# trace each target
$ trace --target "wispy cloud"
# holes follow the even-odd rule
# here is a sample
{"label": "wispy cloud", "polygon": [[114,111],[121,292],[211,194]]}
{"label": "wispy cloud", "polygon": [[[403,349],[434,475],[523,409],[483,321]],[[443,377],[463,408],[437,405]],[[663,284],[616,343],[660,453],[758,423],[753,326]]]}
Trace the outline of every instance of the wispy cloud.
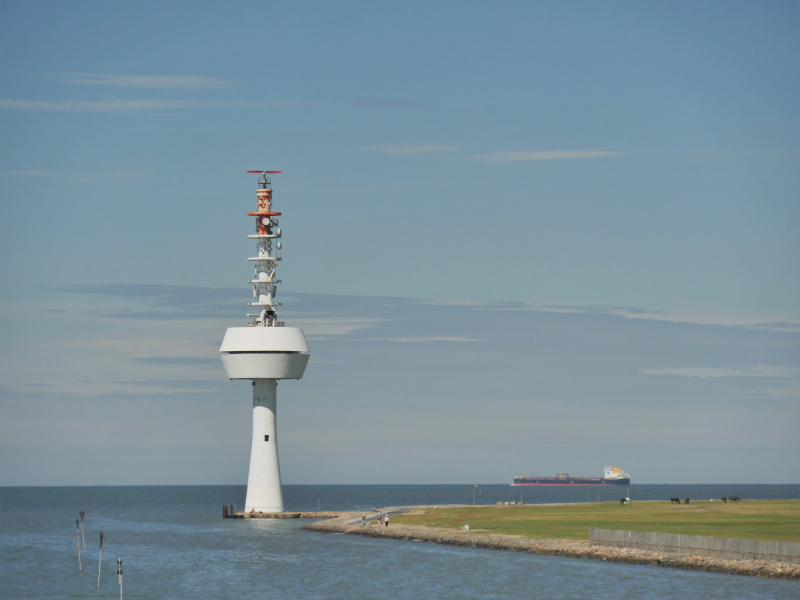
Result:
{"label": "wispy cloud", "polygon": [[386,319],[364,318],[341,318],[331,317],[329,318],[297,318],[292,320],[292,324],[302,327],[307,336],[311,337],[322,336],[332,336],[347,335],[353,332],[363,329],[371,328],[387,320]]}
{"label": "wispy cloud", "polygon": [[130,359],[134,362],[147,365],[160,366],[189,366],[212,367],[222,366],[219,358],[176,357],[160,357],[143,357]]}
{"label": "wispy cloud", "polygon": [[60,178],[63,182],[72,183],[118,182],[131,183],[139,183],[153,180],[155,173],[151,171],[132,171],[101,173],[60,173],[49,171],[27,170],[29,171],[7,171],[2,174],[8,176],[23,177],[46,178]]}
{"label": "wispy cloud", "polygon": [[[655,320],[676,323],[687,323],[701,325],[715,325],[727,327],[745,327],[750,329],[777,332],[800,333],[800,324],[786,321],[772,322],[765,323],[762,316],[744,315],[720,313],[693,313],[671,312],[660,310],[647,310],[635,307],[595,306],[561,305],[523,305],[519,307],[511,306],[505,310],[528,310],[563,313],[598,314],[616,315],[624,318],[633,319]],[[492,304],[491,309],[504,309]]]}
{"label": "wispy cloud", "polygon": [[653,369],[642,369],[642,373],[652,375],[669,375],[700,379],[725,379],[738,378],[740,385],[729,383],[731,387],[719,388],[723,391],[750,398],[776,399],[787,398],[800,398],[800,367],[796,367],[772,365],[749,365],[743,366],[722,368],[690,367]]}
{"label": "wispy cloud", "polygon": [[441,145],[377,145],[368,147],[367,150],[392,155],[402,155],[421,154],[452,151],[457,150],[457,146]]}
{"label": "wispy cloud", "polygon": [[359,106],[367,106],[381,108],[410,108],[417,109],[424,108],[424,106],[416,102],[402,99],[383,99],[361,98],[351,98],[344,101],[348,104]]}
{"label": "wispy cloud", "polygon": [[48,171],[32,170],[24,170],[22,171],[5,171],[3,174],[7,176],[24,177],[34,177],[52,178],[60,176],[57,173]]}
{"label": "wispy cloud", "polygon": [[486,162],[540,161],[549,160],[576,159],[621,156],[623,152],[612,150],[546,150],[542,151],[532,151],[500,152],[476,155],[470,158]]}
{"label": "wispy cloud", "polygon": [[230,87],[234,83],[229,80],[219,78],[198,76],[152,76],[86,73],[80,72],[63,72],[54,74],[53,79],[58,82],[77,85],[92,86],[128,87],[154,89],[218,89]]}
{"label": "wispy cloud", "polygon": [[354,363],[357,361],[349,360],[318,360],[312,357],[309,362],[313,364],[347,364]]}
{"label": "wispy cloud", "polygon": [[30,111],[73,112],[112,112],[138,110],[189,108],[197,108],[201,106],[200,102],[181,100],[126,100],[104,101],[64,101],[56,102],[14,99],[0,99],[0,108]]}
{"label": "wispy cloud", "polygon": [[49,291],[56,294],[109,297],[117,298],[123,300],[109,306],[94,309],[93,315],[102,318],[144,320],[169,320],[229,318],[242,315],[240,289],[227,289],[139,284],[131,285],[78,285],[54,288]]}
{"label": "wispy cloud", "polygon": [[203,382],[188,380],[185,387],[171,382],[123,382],[89,381],[65,383],[58,388],[61,393],[79,396],[100,395],[118,395],[135,396],[158,395],[187,394],[210,394],[219,393],[219,386],[199,387]]}
{"label": "wispy cloud", "polygon": [[29,111],[68,112],[114,112],[156,110],[194,109],[215,108],[244,108],[261,109],[279,105],[286,105],[283,101],[263,102],[257,103],[247,102],[175,100],[121,100],[99,101],[62,101],[56,102],[15,99],[0,99],[0,109],[7,109]]}
{"label": "wispy cloud", "polygon": [[385,341],[397,343],[418,343],[441,342],[454,342],[458,343],[473,342],[477,342],[480,340],[464,337],[445,337],[395,337],[373,338],[367,338],[351,340],[352,341]]}
{"label": "wispy cloud", "polygon": [[665,368],[659,369],[643,369],[641,373],[653,375],[671,375],[695,378],[715,378],[738,377],[783,379],[800,379],[800,368],[796,367],[763,365],[750,365],[746,366],[719,368],[695,367]]}
{"label": "wispy cloud", "polygon": [[[71,100],[63,101],[51,101],[20,99],[0,98],[0,109],[29,111],[64,112],[116,112],[158,110],[205,109],[264,109],[276,107],[293,107],[314,106],[333,107],[345,105],[361,105],[390,108],[395,107],[407,107],[420,108],[417,104],[399,100],[371,100],[367,99],[347,100],[298,100],[276,99],[258,102],[238,101],[203,101],[182,99],[162,100],[129,100],[123,99],[80,101]],[[166,89],[186,89],[190,86],[152,86],[140,85],[134,87],[162,87]],[[435,151],[454,148],[439,146],[429,146],[435,150],[421,150],[424,151]],[[85,85],[116,85],[102,83]],[[399,151],[390,153],[415,153]],[[386,148],[404,148],[387,146]]]}
{"label": "wispy cloud", "polygon": [[[800,333],[800,323],[786,320],[765,322],[764,315],[744,315],[720,313],[685,313],[617,306],[541,305],[517,301],[493,302],[469,301],[449,302],[391,297],[347,296],[331,296],[285,292],[283,297],[292,299],[291,310],[296,311],[292,323],[300,323],[314,336],[345,335],[359,329],[369,328],[394,319],[384,318],[387,310],[409,310],[415,307],[458,307],[468,310],[484,310],[500,312],[560,313],[609,315],[627,319],[728,327],[743,327],[748,329],[773,332]],[[90,294],[142,300],[148,305],[146,310],[137,311],[129,307],[112,311],[101,311],[103,315],[127,319],[151,318],[170,319],[234,317],[241,312],[241,289],[222,289],[198,287],[141,285],[70,286],[56,289],[51,292],[74,294]],[[352,311],[352,317],[321,315],[315,309],[320,301],[341,311]]]}
{"label": "wispy cloud", "polygon": [[109,381],[97,380],[61,381],[57,383],[16,383],[7,389],[13,392],[32,393],[43,391],[50,393],[56,393],[62,397],[82,397],[110,395],[125,396],[208,394],[219,393],[223,379],[207,381],[194,378],[185,380],[147,381]]}
{"label": "wispy cloud", "polygon": [[758,323],[749,325],[750,329],[755,329],[769,331],[781,332],[800,333],[800,324],[791,322],[779,321],[780,322]]}
{"label": "wispy cloud", "polygon": [[155,173],[151,171],[131,171],[127,172],[95,173],[77,174],[65,177],[65,180],[71,183],[86,183],[109,182],[141,183],[153,180]]}
{"label": "wispy cloud", "polygon": [[556,312],[573,312],[591,314],[621,314],[642,315],[667,314],[663,311],[650,311],[636,307],[627,307],[607,306],[589,305],[585,306],[575,305],[545,305],[540,308],[548,310],[552,310]]}
{"label": "wispy cloud", "polygon": [[632,319],[647,319],[678,323],[686,323],[702,325],[715,325],[727,327],[745,327],[749,329],[776,332],[800,333],[800,323],[781,322],[777,323],[763,323],[763,318],[758,316],[718,313],[685,313],[677,312],[673,313],[661,311],[652,311],[643,313],[633,312],[618,313],[622,316]]}

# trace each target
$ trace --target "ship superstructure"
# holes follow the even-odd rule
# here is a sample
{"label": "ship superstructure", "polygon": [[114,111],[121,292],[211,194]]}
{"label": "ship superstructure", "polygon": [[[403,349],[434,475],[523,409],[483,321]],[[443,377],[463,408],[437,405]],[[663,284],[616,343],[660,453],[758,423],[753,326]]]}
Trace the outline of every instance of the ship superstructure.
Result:
{"label": "ship superstructure", "polygon": [[302,328],[284,327],[284,322],[278,320],[277,283],[277,268],[280,256],[282,234],[277,217],[281,214],[272,210],[271,178],[267,176],[280,171],[247,171],[260,174],[257,191],[257,211],[246,213],[256,220],[255,233],[247,237],[256,241],[257,256],[247,259],[254,263],[254,278],[248,281],[252,286],[255,301],[248,304],[257,311],[246,316],[252,320],[244,327],[228,328],[220,348],[220,354],[228,379],[252,379],[253,401],[253,427],[250,464],[245,512],[279,513],[284,511],[277,444],[276,414],[277,406],[277,380],[282,379],[301,379],[310,356]]}

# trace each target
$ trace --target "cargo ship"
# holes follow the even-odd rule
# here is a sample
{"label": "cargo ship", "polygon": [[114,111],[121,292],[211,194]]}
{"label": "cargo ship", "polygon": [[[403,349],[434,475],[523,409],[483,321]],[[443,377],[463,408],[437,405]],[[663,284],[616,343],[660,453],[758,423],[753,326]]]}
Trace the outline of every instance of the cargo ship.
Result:
{"label": "cargo ship", "polygon": [[582,486],[591,485],[595,486],[618,485],[630,485],[630,476],[618,467],[606,466],[604,469],[604,477],[587,478],[585,477],[573,477],[565,473],[559,473],[553,477],[548,476],[544,477],[530,477],[526,475],[514,477],[511,486]]}

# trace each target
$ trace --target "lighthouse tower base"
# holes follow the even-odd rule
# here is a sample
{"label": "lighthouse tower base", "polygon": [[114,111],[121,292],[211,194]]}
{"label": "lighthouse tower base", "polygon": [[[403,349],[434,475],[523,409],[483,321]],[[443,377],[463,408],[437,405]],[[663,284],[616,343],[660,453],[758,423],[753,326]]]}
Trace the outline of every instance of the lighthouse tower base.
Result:
{"label": "lighthouse tower base", "polygon": [[253,431],[250,464],[245,509],[246,513],[252,510],[263,513],[284,512],[284,503],[282,493],[277,442],[276,419],[276,397],[277,379],[253,379]]}
{"label": "lighthouse tower base", "polygon": [[220,354],[227,376],[231,379],[247,379],[252,381],[253,399],[253,423],[249,477],[245,506],[245,513],[256,512],[274,514],[283,513],[285,509],[282,495],[277,443],[276,418],[276,397],[277,379],[301,379],[310,356],[302,329],[285,327],[258,327],[228,328],[220,349]]}

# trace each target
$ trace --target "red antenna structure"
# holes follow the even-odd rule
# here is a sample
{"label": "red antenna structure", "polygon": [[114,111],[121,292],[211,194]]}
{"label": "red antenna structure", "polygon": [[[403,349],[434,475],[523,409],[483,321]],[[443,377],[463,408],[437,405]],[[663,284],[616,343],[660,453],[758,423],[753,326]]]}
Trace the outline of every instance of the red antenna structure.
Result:
{"label": "red antenna structure", "polygon": [[272,198],[271,179],[266,174],[280,174],[282,171],[254,170],[247,170],[248,174],[259,174],[262,176],[258,182],[257,196],[258,206],[258,211],[246,213],[250,216],[256,216],[256,231],[258,235],[273,235],[272,228],[278,222],[271,217],[280,216],[281,213],[271,211]]}

